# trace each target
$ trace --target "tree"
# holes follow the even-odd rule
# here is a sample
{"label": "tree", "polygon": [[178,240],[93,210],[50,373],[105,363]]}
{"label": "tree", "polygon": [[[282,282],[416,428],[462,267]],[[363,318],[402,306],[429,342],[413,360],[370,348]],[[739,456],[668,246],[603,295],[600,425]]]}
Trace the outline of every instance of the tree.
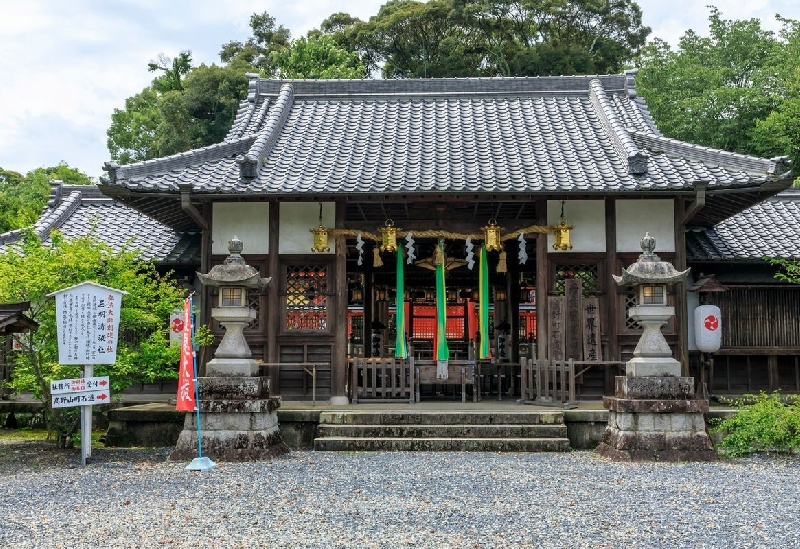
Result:
{"label": "tree", "polygon": [[646,100],[653,117],[661,130],[667,136],[715,148],[746,154],[757,154],[768,149],[765,142],[759,146],[752,138],[758,124],[779,108],[783,100],[782,82],[775,64],[784,54],[784,47],[772,32],[763,30],[758,20],[733,21],[723,20],[717,8],[710,7],[709,25],[710,36],[704,37],[689,29],[680,40],[677,51],[672,51],[669,45],[659,39],[648,45],[641,59],[641,69],[637,77],[637,89]]}
{"label": "tree", "polygon": [[365,68],[356,52],[349,52],[341,48],[331,35],[312,34],[307,37],[293,41],[290,48],[272,52],[272,59],[277,68],[277,74],[282,78],[324,79],[348,79],[363,78],[367,76]]}
{"label": "tree", "polygon": [[34,224],[39,217],[47,201],[50,190],[50,181],[54,179],[73,185],[87,185],[92,184],[91,179],[84,173],[74,168],[69,167],[68,163],[62,162],[55,166],[38,168],[29,172],[23,177],[19,173],[0,169],[0,232],[4,232],[30,226]]}
{"label": "tree", "polygon": [[116,364],[96,366],[96,376],[109,375],[113,391],[120,391],[136,382],[149,382],[158,378],[176,377],[179,347],[169,347],[168,322],[170,312],[181,306],[183,293],[170,278],[158,276],[153,263],[139,261],[139,254],[132,245],[116,253],[92,233],[82,238],[66,239],[55,232],[51,235],[52,243],[46,246],[32,231],[26,231],[18,249],[10,249],[0,255],[0,302],[30,301],[31,305],[27,314],[39,324],[39,329],[24,337],[24,350],[17,356],[10,386],[17,392],[30,391],[43,401],[48,426],[57,431],[60,446],[69,445],[77,428],[75,409],[50,409],[49,384],[50,380],[80,377],[80,366],[59,365],[54,299],[47,294],[88,280],[129,292],[122,300],[120,312],[120,334],[129,334],[119,338]]}
{"label": "tree", "polygon": [[271,54],[289,47],[291,34],[283,25],[276,27],[276,20],[266,12],[259,14],[253,14],[250,19],[250,24],[253,34],[246,42],[232,41],[223,45],[220,54],[221,61],[231,66],[259,71],[262,76],[269,77],[275,76],[277,72],[277,66]]}
{"label": "tree", "polygon": [[632,0],[550,0],[543,2],[524,0],[432,0],[426,3],[409,0],[389,0],[367,23],[354,20],[345,14],[335,14],[322,26],[333,30],[338,42],[360,52],[365,65],[371,70],[382,62],[384,77],[525,76],[562,74],[616,72],[637,56],[650,32],[650,28],[642,26],[641,10]]}
{"label": "tree", "polygon": [[248,81],[243,68],[230,66],[226,67],[201,65],[188,71],[181,80],[179,89],[173,77],[164,75],[156,78],[151,86],[126,101],[124,110],[115,110],[112,116],[112,123],[107,132],[107,145],[112,158],[122,164],[141,161],[174,154],[220,142],[224,139],[232,123],[240,101],[246,97]]}
{"label": "tree", "polygon": [[149,72],[161,72],[164,74],[154,80],[153,85],[154,89],[161,93],[165,93],[169,91],[179,91],[183,89],[182,80],[191,70],[191,51],[181,51],[177,58],[172,59],[160,53],[157,61],[151,61],[148,65]]}

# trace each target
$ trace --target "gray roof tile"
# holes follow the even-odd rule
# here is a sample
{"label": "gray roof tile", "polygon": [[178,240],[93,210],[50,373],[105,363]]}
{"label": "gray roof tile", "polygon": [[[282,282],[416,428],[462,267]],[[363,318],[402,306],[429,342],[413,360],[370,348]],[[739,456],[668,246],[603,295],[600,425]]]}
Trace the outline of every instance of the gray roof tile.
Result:
{"label": "gray roof tile", "polygon": [[[65,185],[55,180],[51,185],[51,196],[47,206],[32,228],[45,243],[49,241],[51,231],[57,230],[67,237],[81,237],[93,233],[115,250],[132,249],[140,251],[142,259],[162,264],[177,264],[198,265],[200,258],[200,238],[198,234],[177,232],[135,210],[105,196],[94,186]],[[0,252],[4,252],[21,238],[21,231],[12,231],[0,235]]]}
{"label": "gray roof tile", "polygon": [[696,261],[739,260],[759,260],[765,257],[780,257],[792,259],[800,259],[800,190],[791,189],[749,208],[709,229],[687,232],[687,256],[689,260]]}
{"label": "gray roof tile", "polygon": [[[232,194],[282,196],[329,195],[344,191],[352,198],[374,194],[441,193],[627,193],[639,191],[687,191],[699,180],[707,181],[709,191],[758,186],[785,177],[783,162],[739,155],[687,144],[660,136],[642,99],[636,96],[631,74],[571,77],[329,81],[282,81],[252,78],[247,100],[243,101],[225,142],[170,157],[125,166],[107,165],[109,177],[103,181],[103,192],[123,198],[125,193],[173,193],[177,199],[179,183],[192,183],[192,194]],[[191,224],[185,217],[176,226]],[[173,205],[173,217],[181,215]]]}

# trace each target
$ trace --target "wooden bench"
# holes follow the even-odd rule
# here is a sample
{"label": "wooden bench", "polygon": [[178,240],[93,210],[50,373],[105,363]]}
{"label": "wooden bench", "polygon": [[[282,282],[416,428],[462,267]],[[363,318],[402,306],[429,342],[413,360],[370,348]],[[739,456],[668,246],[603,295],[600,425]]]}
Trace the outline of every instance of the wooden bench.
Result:
{"label": "wooden bench", "polygon": [[467,385],[472,385],[473,389],[473,402],[477,402],[477,391],[475,390],[476,378],[476,365],[475,361],[465,360],[448,360],[448,375],[447,379],[441,379],[437,378],[437,362],[433,360],[420,360],[410,359],[416,370],[416,401],[419,402],[421,397],[420,390],[420,385],[461,385],[462,403],[466,403],[466,391]]}

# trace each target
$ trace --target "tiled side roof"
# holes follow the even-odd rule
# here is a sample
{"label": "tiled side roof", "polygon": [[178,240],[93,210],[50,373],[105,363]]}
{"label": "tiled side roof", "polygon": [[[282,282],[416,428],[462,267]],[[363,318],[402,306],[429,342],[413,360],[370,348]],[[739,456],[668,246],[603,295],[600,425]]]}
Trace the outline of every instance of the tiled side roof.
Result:
{"label": "tiled side roof", "polygon": [[700,261],[735,260],[759,260],[765,257],[780,257],[792,259],[800,259],[800,191],[793,189],[779,194],[736,215],[718,224],[714,228],[700,231],[691,231],[687,233],[687,256],[689,260]]}
{"label": "tiled side roof", "polygon": [[[57,230],[67,237],[81,237],[93,232],[116,251],[124,248],[140,250],[143,260],[153,260],[162,264],[200,264],[200,240],[197,234],[179,233],[148,217],[103,195],[93,186],[64,186],[54,181],[50,202],[32,228],[47,243],[51,231]],[[0,251],[4,251],[20,238],[22,231],[13,231],[0,236]]]}

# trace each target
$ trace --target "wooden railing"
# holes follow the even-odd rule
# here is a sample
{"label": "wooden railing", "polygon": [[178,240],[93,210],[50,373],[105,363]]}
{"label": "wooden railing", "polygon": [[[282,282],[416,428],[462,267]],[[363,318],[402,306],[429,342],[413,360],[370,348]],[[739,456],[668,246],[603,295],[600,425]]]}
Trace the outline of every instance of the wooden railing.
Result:
{"label": "wooden railing", "polygon": [[576,379],[589,369],[596,366],[605,367],[619,368],[626,363],[619,361],[576,361],[572,359],[564,360],[530,359],[523,357],[521,361],[521,393],[523,400],[542,405],[576,405]]}
{"label": "wooden railing", "polygon": [[352,403],[357,404],[360,400],[374,402],[388,402],[405,401],[414,404],[415,372],[412,358],[408,359],[386,358],[375,358],[353,357],[349,362],[351,384],[350,389]]}
{"label": "wooden railing", "polygon": [[259,375],[268,376],[279,381],[281,372],[287,372],[291,371],[300,372],[301,378],[301,395],[305,400],[309,395],[309,380],[310,384],[312,405],[316,404],[318,374],[322,371],[331,372],[331,363],[287,362],[280,363],[259,363]]}

